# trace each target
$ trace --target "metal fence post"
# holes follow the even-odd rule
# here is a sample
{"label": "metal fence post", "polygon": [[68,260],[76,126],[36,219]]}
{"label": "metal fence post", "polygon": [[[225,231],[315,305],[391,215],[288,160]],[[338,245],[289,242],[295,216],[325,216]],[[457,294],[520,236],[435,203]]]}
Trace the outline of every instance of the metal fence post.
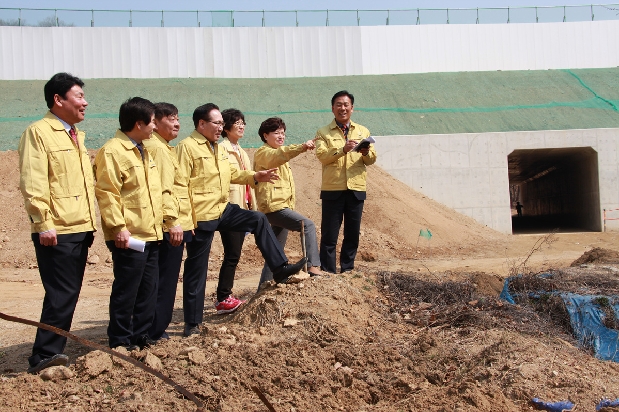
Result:
{"label": "metal fence post", "polygon": [[357,18],[357,25],[360,26],[360,22],[359,11],[357,8],[356,12]]}
{"label": "metal fence post", "polygon": [[593,9],[593,5],[592,3],[590,7],[591,11],[591,21],[594,21],[594,14]]}
{"label": "metal fence post", "polygon": [[329,11],[327,8],[326,13],[327,14],[326,21],[326,26],[329,26]]}
{"label": "metal fence post", "polygon": [[295,10],[295,13],[296,27],[300,26],[299,25],[298,16],[298,12],[299,11]]}
{"label": "metal fence post", "polygon": [[507,22],[509,25],[510,21],[510,7],[507,7]]}
{"label": "metal fence post", "polygon": [[132,27],[132,10],[130,10],[130,14],[129,27]]}
{"label": "metal fence post", "polygon": [[59,27],[59,20],[57,14],[57,9],[54,10],[54,15],[55,19],[56,27]]}
{"label": "metal fence post", "polygon": [[479,8],[475,9],[477,10],[477,13],[476,24],[479,24]]}
{"label": "metal fence post", "polygon": [[388,10],[387,9],[388,13],[387,19],[386,21],[386,25],[389,25],[390,15],[390,11]]}
{"label": "metal fence post", "polygon": [[265,27],[265,12],[263,9],[262,14],[262,27]]}
{"label": "metal fence post", "polygon": [[445,23],[450,24],[449,15],[449,10],[448,8],[446,9],[447,15],[447,22]]}
{"label": "metal fence post", "polygon": [[164,27],[164,12],[162,9],[161,14],[161,27]]}
{"label": "metal fence post", "polygon": [[416,25],[419,25],[420,23],[420,12],[418,8],[417,11],[417,18]]}
{"label": "metal fence post", "polygon": [[200,11],[196,10],[196,17],[197,23],[197,27],[198,27],[202,26],[200,24],[199,16],[199,12]]}
{"label": "metal fence post", "polygon": [[536,5],[535,9],[536,13],[536,23],[540,22],[539,21],[538,14],[538,8]]}
{"label": "metal fence post", "polygon": [[94,9],[92,9],[91,12],[91,27],[94,27]]}
{"label": "metal fence post", "polygon": [[563,22],[566,22],[566,6],[563,6],[564,10]]}

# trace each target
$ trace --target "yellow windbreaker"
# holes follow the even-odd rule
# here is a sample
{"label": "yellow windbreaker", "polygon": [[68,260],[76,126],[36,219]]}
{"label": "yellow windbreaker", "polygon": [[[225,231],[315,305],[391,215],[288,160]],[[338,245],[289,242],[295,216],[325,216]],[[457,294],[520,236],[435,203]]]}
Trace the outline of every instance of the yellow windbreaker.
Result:
{"label": "yellow windbreaker", "polygon": [[229,201],[230,183],[243,184],[249,184],[254,187],[253,171],[240,171],[230,164],[227,151],[219,148],[218,144],[214,142],[214,150],[204,136],[194,130],[189,137],[182,140],[175,148],[182,173],[189,177],[189,190],[195,215],[197,222],[214,220],[220,218]]}
{"label": "yellow windbreaker", "polygon": [[38,233],[55,229],[57,234],[69,234],[96,230],[96,219],[94,203],[94,183],[91,163],[84,141],[85,136],[83,132],[76,129],[79,149],[74,143],[62,124],[54,114],[47,112],[43,119],[32,124],[22,134],[19,144],[20,189],[25,201],[25,208],[31,223],[31,232]]}
{"label": "yellow windbreaker", "polygon": [[[322,164],[322,191],[340,191],[349,189],[356,191],[366,191],[366,166],[375,164],[377,157],[373,144],[370,148],[368,155],[364,157],[361,153],[351,151],[345,154],[343,150],[346,140],[341,130],[333,119],[330,124],[321,128],[317,131],[316,150],[316,156]],[[363,126],[351,121],[347,139],[359,141],[370,136],[368,129]]]}
{"label": "yellow windbreaker", "polygon": [[[224,138],[219,145],[220,148],[225,149],[228,153],[228,159],[231,165],[239,170],[251,170],[251,162],[247,153],[239,145],[238,147],[240,154],[235,151],[230,141],[226,138]],[[231,184],[230,187],[229,203],[238,204],[242,209],[247,209],[247,202],[245,201],[245,197],[247,185]],[[256,195],[254,189],[250,186],[251,202],[251,210],[257,210],[256,201]]]}
{"label": "yellow windbreaker", "polygon": [[161,179],[163,202],[163,209],[164,231],[166,231],[170,228],[180,224],[183,231],[195,229],[188,189],[188,178],[182,174],[178,162],[174,148],[168,144],[166,140],[157,133],[153,133],[151,137],[143,142],[156,164],[160,174]]}
{"label": "yellow windbreaker", "polygon": [[295,204],[295,186],[293,176],[288,161],[293,158],[304,152],[303,145],[294,144],[280,147],[276,149],[265,143],[263,146],[258,149],[254,155],[254,171],[260,171],[276,168],[280,179],[272,183],[259,183],[257,189],[258,210],[264,213],[269,213],[278,211],[287,208],[294,210]]}
{"label": "yellow windbreaker", "polygon": [[95,159],[95,173],[96,179],[95,192],[99,205],[104,235],[106,241],[115,239],[116,234],[123,230],[128,230],[134,238],[145,241],[154,241],[162,239],[162,194],[160,177],[157,167],[148,150],[144,150],[144,159],[142,159],[139,150],[129,138],[122,132],[118,130],[113,138],[107,141],[98,152]]}

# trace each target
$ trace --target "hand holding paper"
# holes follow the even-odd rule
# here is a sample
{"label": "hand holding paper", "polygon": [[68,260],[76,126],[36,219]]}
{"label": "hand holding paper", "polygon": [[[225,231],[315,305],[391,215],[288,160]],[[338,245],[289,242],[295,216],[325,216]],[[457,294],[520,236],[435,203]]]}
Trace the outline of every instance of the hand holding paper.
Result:
{"label": "hand holding paper", "polygon": [[145,248],[145,242],[141,240],[136,239],[132,237],[129,238],[129,243],[128,248],[140,252],[144,252]]}

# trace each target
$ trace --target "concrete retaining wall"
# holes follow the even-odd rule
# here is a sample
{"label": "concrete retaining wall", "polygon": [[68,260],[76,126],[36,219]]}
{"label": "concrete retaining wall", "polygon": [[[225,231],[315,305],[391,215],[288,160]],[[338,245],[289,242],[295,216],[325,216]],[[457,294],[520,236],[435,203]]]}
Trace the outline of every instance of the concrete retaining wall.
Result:
{"label": "concrete retaining wall", "polygon": [[[558,156],[563,160],[536,167],[546,171],[519,184],[526,211],[530,213],[563,215],[589,230],[602,230],[602,209],[619,209],[619,129],[586,129],[580,130],[518,132],[467,134],[394,136],[377,137],[378,164],[394,176],[416,190],[500,232],[512,233],[512,211],[510,203],[508,156],[537,149],[578,148],[563,156]],[[607,221],[607,230],[619,230],[619,221]],[[568,163],[575,152],[579,155],[574,162]],[[551,162],[543,155],[535,160]],[[564,159],[568,166],[560,164]],[[562,170],[551,173],[558,168]]]}

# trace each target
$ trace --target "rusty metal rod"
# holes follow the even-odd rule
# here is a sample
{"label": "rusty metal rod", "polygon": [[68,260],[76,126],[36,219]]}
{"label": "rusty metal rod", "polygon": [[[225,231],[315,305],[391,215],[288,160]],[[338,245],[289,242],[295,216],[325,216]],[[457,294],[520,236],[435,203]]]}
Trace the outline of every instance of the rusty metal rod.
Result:
{"label": "rusty metal rod", "polygon": [[129,356],[117,352],[107,347],[77,336],[66,331],[53,326],[34,321],[8,315],[0,312],[0,318],[10,322],[15,322],[37,327],[46,330],[51,331],[57,334],[68,338],[88,347],[102,351],[109,354],[114,357],[117,357],[133,365],[138,367],[159,378],[174,388],[178,392],[194,403],[197,407],[196,412],[204,412],[204,405],[195,395],[168,377],[156,370]]}

